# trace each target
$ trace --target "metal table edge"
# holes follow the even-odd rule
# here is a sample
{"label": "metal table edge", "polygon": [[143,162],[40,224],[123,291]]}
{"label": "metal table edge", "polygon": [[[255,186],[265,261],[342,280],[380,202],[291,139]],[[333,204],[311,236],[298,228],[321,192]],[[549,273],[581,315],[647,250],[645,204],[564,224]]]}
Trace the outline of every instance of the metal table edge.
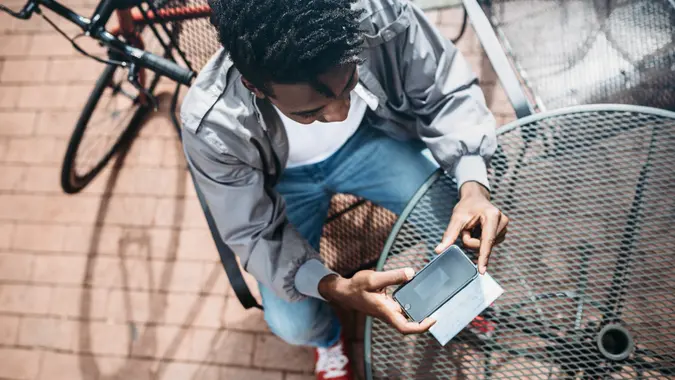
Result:
{"label": "metal table edge", "polygon": [[590,105],[579,105],[541,112],[515,120],[497,129],[497,136],[506,133],[522,125],[538,121],[546,118],[571,114],[575,113],[607,111],[614,112],[637,112],[675,119],[675,112],[652,107],[621,104],[592,104]]}
{"label": "metal table edge", "polygon": [[[376,266],[376,271],[381,271],[383,268],[390,249],[394,242],[402,226],[419,201],[430,187],[437,181],[439,177],[445,174],[443,170],[439,168],[423,183],[409,201],[401,214],[397,219],[389,235],[383,248]],[[364,369],[367,380],[372,380],[372,364],[370,359],[371,347],[372,325],[372,317],[367,315],[364,336]]]}

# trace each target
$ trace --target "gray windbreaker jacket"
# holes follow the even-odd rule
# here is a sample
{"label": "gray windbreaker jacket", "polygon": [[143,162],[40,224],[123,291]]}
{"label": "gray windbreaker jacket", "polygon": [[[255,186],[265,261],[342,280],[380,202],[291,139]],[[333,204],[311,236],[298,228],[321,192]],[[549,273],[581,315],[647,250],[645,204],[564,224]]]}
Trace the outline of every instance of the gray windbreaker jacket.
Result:
{"label": "gray windbreaker jacket", "polygon": [[[288,158],[288,142],[282,122],[268,101],[259,100],[242,85],[240,75],[224,52],[220,51],[205,66],[186,96],[181,109],[184,151],[215,219],[222,238],[238,256],[244,269],[285,300],[297,300],[309,295],[318,297],[316,290],[319,280],[326,274],[315,271],[298,271],[304,266],[318,267],[318,254],[286,219],[284,200],[274,189]],[[488,187],[486,167],[496,148],[495,119],[487,108],[476,77],[459,51],[432,26],[419,8],[405,0],[360,0],[355,6],[365,10],[360,21],[365,35],[364,63],[358,68],[361,83],[367,92],[367,100],[377,119],[389,122],[374,125],[395,139],[422,139],[442,168],[455,177],[459,186],[468,181],[477,181]]]}

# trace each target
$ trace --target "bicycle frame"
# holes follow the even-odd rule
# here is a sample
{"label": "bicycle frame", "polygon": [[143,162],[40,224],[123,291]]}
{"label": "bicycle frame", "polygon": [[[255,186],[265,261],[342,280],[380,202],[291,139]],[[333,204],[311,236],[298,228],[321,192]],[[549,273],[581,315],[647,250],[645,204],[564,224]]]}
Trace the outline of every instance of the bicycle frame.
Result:
{"label": "bicycle frame", "polygon": [[[190,19],[203,18],[210,15],[211,11],[208,6],[186,7],[180,7],[158,10],[151,5],[150,10],[141,10],[140,6],[145,2],[153,5],[145,0],[103,0],[98,5],[91,19],[80,15],[54,0],[30,0],[20,12],[13,12],[3,6],[3,10],[20,19],[30,19],[34,13],[42,14],[39,7],[44,7],[78,26],[84,34],[97,40],[109,49],[111,57],[120,58],[118,64],[129,68],[130,81],[138,74],[140,85],[145,86],[145,68],[150,68],[183,84],[189,84],[195,73],[191,68],[189,62],[185,62],[189,68],[184,69],[174,63],[170,52],[175,48],[185,61],[185,56],[178,48],[177,44],[169,37],[169,43],[161,42],[165,50],[164,58],[150,54],[144,51],[144,45],[136,25],[150,25],[159,39],[157,32],[153,25],[161,22],[164,30],[168,32],[162,23]],[[105,30],[105,25],[114,12],[118,16],[118,25],[110,31]],[[73,43],[77,49],[86,54]]]}
{"label": "bicycle frame", "polygon": [[[178,21],[197,18],[207,17],[211,15],[211,8],[207,5],[193,7],[181,7],[165,9],[159,9],[157,16],[151,11],[147,11],[148,19],[145,19],[137,9],[118,9],[117,13],[119,24],[108,33],[101,33],[100,37],[106,42],[112,42],[104,40],[109,40],[111,36],[117,36],[132,32],[134,25],[153,23],[158,18],[164,21]],[[30,19],[39,6],[43,6],[60,16],[65,18],[82,29],[82,31],[86,33],[91,29],[92,23],[91,19],[82,16],[73,11],[69,8],[53,0],[30,0],[16,16],[22,19]]]}

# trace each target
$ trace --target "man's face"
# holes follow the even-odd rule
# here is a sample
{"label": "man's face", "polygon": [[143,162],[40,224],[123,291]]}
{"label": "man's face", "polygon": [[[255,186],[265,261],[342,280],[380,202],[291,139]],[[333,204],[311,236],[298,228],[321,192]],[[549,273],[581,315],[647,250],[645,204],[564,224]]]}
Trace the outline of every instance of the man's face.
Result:
{"label": "man's face", "polygon": [[311,84],[271,84],[271,89],[274,96],[269,99],[281,112],[294,121],[304,124],[309,124],[315,121],[326,122],[334,122],[343,121],[347,118],[350,106],[350,94],[358,82],[357,64],[351,64],[337,67],[318,77],[317,81],[324,87],[324,92],[330,92],[335,96],[328,96],[318,91]]}

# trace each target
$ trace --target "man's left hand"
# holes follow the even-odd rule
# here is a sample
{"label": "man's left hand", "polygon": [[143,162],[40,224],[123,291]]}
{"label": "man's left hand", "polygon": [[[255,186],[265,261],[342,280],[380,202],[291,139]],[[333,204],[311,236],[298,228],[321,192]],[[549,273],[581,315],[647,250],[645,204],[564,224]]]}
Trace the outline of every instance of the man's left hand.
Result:
{"label": "man's left hand", "polygon": [[[490,202],[490,195],[488,190],[477,182],[465,182],[460,189],[460,198],[454,209],[450,222],[441,242],[435,249],[437,253],[441,253],[454,243],[461,234],[463,244],[466,248],[479,250],[478,267],[479,273],[485,274],[489,256],[493,247],[503,241],[505,237],[509,220],[503,213]],[[472,231],[480,231],[479,238],[472,235]]]}

